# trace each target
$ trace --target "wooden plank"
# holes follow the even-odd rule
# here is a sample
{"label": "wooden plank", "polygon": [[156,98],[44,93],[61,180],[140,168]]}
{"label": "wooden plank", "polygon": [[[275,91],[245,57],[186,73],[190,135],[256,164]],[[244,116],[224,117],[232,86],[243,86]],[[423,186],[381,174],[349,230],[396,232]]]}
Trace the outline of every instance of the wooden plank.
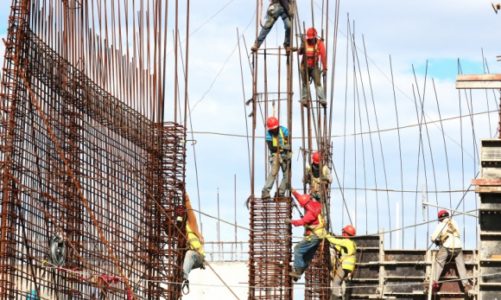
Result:
{"label": "wooden plank", "polygon": [[469,75],[458,75],[456,81],[456,88],[459,89],[501,89],[501,74],[471,74]]}

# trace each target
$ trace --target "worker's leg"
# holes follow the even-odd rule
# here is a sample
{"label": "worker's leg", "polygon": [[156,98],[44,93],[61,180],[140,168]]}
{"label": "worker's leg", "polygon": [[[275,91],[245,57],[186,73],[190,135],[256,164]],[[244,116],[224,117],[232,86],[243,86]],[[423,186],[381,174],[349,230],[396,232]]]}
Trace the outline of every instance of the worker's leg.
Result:
{"label": "worker's leg", "polygon": [[294,249],[294,268],[303,270],[307,268],[310,262],[313,257],[315,252],[318,247],[320,239],[314,238],[309,239],[305,238],[296,245]]}
{"label": "worker's leg", "polygon": [[[305,63],[301,63],[300,66],[300,70],[302,82],[301,91],[301,101],[307,101],[308,97],[308,93],[307,84],[309,84],[309,80],[308,69],[305,65]],[[301,103],[304,105],[307,103]]]}
{"label": "worker's leg", "polygon": [[289,178],[290,164],[290,160],[285,154],[284,157],[281,162],[281,167],[283,176],[278,190],[279,197],[284,197],[286,191],[289,187]]}
{"label": "worker's leg", "polygon": [[196,262],[197,258],[197,252],[192,250],[188,250],[185,255],[184,261],[183,264],[183,277],[184,279],[188,279],[189,274],[193,268]]}
{"label": "worker's leg", "polygon": [[335,300],[343,298],[342,297],[342,283],[346,275],[346,273],[344,269],[340,266],[339,265],[332,281],[332,283],[331,300]]}
{"label": "worker's leg", "polygon": [[267,14],[267,15],[265,23],[261,29],[261,30],[257,38],[256,43],[257,48],[259,48],[272,28],[274,24],[279,16],[278,12],[278,8],[282,6],[278,4],[272,4],[268,7]]}
{"label": "worker's leg", "polygon": [[461,248],[457,248],[459,249],[450,250],[454,252],[456,267],[458,271],[459,275],[459,276],[462,280],[463,286],[465,286],[469,284],[469,280],[465,278],[467,278],[467,272],[465,266],[463,254]]}
{"label": "worker's leg", "polygon": [[277,174],[274,174],[273,169],[274,160],[274,156],[272,155],[271,154],[269,158],[270,168],[266,181],[264,186],[262,190],[262,194],[261,198],[269,198],[270,196],[270,192],[273,186],[276,179]]}
{"label": "worker's leg", "polygon": [[435,269],[434,267],[435,272],[433,277],[433,281],[439,281],[440,276],[442,272],[446,261],[448,256],[448,249],[442,246],[439,250],[436,256],[435,263]]}
{"label": "worker's leg", "polygon": [[280,17],[282,18],[284,25],[285,34],[284,41],[284,47],[289,47],[290,45],[290,36],[291,30],[290,32],[291,24],[291,20],[290,18],[283,7],[282,7],[280,11]]}
{"label": "worker's leg", "polygon": [[324,91],[321,80],[320,70],[318,67],[314,67],[312,71],[312,75],[314,82],[316,90],[318,101],[323,105],[325,105],[325,96]]}

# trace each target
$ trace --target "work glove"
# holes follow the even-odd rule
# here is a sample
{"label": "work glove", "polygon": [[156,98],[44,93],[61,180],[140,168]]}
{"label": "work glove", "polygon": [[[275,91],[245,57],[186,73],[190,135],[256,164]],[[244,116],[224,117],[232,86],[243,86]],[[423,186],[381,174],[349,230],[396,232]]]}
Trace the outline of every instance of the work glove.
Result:
{"label": "work glove", "polygon": [[327,75],[327,69],[325,69],[322,71],[322,75],[324,79],[325,79],[325,78]]}
{"label": "work glove", "polygon": [[286,224],[290,224],[291,223],[291,219],[285,219],[284,222]]}

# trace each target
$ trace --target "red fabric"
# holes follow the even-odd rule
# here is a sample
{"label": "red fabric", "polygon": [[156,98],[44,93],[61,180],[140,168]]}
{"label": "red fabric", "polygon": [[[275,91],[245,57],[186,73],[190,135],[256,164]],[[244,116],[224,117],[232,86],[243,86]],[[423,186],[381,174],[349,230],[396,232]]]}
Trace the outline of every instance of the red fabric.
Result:
{"label": "red fabric", "polygon": [[[305,46],[304,54],[306,57],[307,64],[309,67],[313,67],[318,61],[320,59],[322,66],[322,70],[325,71],[327,70],[327,61],[325,45],[321,39],[318,39],[317,42],[316,46],[307,44]],[[316,47],[316,51],[315,50]]]}
{"label": "red fabric", "polygon": [[308,194],[302,195],[296,191],[292,191],[294,196],[302,207],[306,210],[304,215],[301,219],[291,220],[291,224],[295,226],[301,226],[318,225],[319,221],[318,222],[318,217],[321,213],[322,207],[321,203],[312,200]]}

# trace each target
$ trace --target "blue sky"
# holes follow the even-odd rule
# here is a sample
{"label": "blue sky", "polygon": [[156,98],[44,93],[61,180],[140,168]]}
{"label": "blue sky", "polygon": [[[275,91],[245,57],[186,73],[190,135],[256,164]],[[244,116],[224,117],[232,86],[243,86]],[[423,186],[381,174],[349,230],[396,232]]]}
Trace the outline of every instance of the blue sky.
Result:
{"label": "blue sky", "polygon": [[[397,132],[393,129],[381,135],[366,135],[362,138],[355,138],[349,134],[376,128],[375,116],[350,118],[344,111],[357,115],[352,79],[345,67],[348,16],[359,51],[360,59],[364,61],[363,40],[367,50],[375,104],[380,128],[394,128],[396,124],[389,60],[391,56],[401,126],[417,124],[414,99],[415,91],[424,92],[426,120],[437,120],[438,116],[431,80],[433,76],[443,118],[456,116],[470,109],[477,113],[495,107],[495,100],[487,100],[484,93],[473,94],[483,101],[474,100],[476,106],[468,108],[468,101],[453,88],[459,58],[465,72],[483,72],[483,56],[488,63],[492,73],[500,70],[495,58],[500,52],[499,37],[494,29],[501,25],[501,16],[494,14],[489,1],[480,0],[406,1],[389,0],[383,1],[354,0],[341,2],[340,28],[334,99],[335,117],[333,133],[337,136],[347,134],[348,138],[334,137],[334,165],[343,188],[363,187],[385,189],[399,190],[401,186]],[[190,37],[190,104],[198,103],[192,113],[193,129],[195,133],[198,175],[198,194],[193,148],[188,146],[187,186],[196,207],[200,201],[203,212],[217,216],[217,200],[219,192],[221,218],[234,223],[234,196],[236,192],[237,224],[248,227],[248,214],[243,204],[250,192],[247,144],[245,138],[224,136],[203,132],[223,133],[244,136],[246,132],[243,100],[251,97],[251,79],[247,58],[243,56],[244,88],[241,84],[236,32],[237,27],[249,47],[255,36],[255,2],[247,0],[192,0],[191,29],[198,29]],[[497,116],[484,114],[462,123],[451,121],[443,124],[449,158],[445,158],[441,130],[438,124],[430,125],[428,134],[433,139],[424,143],[428,172],[424,174],[423,161],[418,160],[419,125],[400,131],[404,161],[404,190],[446,190],[450,187],[447,177],[451,177],[451,189],[465,189],[478,167],[473,139],[460,134],[459,127],[469,134],[468,123],[474,122],[476,138],[492,136]],[[400,192],[350,192],[347,188],[344,195],[350,207],[350,213],[361,233],[373,233],[379,230],[388,230],[432,219],[435,210],[431,209],[423,214],[421,203],[423,197],[444,206],[461,202],[461,193],[452,194],[453,202],[447,196],[423,193],[406,193],[403,198]],[[427,228],[423,226],[416,232],[412,229],[385,237],[390,247],[417,247],[427,247]],[[349,219],[342,208],[342,194],[333,191],[331,214],[334,230],[338,230]],[[255,189],[259,194],[263,181],[264,165],[262,140],[258,140]],[[266,40],[269,46],[281,45],[283,37],[283,26],[280,19]],[[297,158],[299,143],[294,143],[293,185],[299,188],[302,168]],[[466,244],[474,248],[474,218],[461,218],[458,222],[468,228]],[[4,0],[0,6],[0,35],[4,37],[10,3]],[[214,220],[203,216],[202,221],[207,240],[216,240]],[[309,27],[310,1],[298,1],[300,18]],[[221,239],[233,240],[233,227],[222,224]],[[238,230],[239,240],[248,240],[248,231]],[[321,1],[314,0],[317,25]],[[299,129],[298,107],[295,107],[294,128]],[[474,195],[470,195],[468,204],[464,209],[474,208]],[[416,69],[418,89],[412,91],[416,84],[412,71],[412,65]],[[379,137],[383,148],[385,166],[379,149]],[[295,74],[294,91],[298,95],[298,82]],[[261,123],[256,133],[261,136],[264,131]],[[428,60],[428,77],[425,81],[425,67]],[[432,155],[436,177],[432,176]],[[366,96],[370,103],[369,91],[366,85]],[[294,235],[301,236],[301,230],[295,230]],[[465,144],[462,151],[459,145],[462,140]],[[4,48],[2,42],[0,49],[2,58]],[[338,183],[334,182],[334,189],[339,190]],[[378,211],[366,216],[366,211]],[[371,136],[374,150],[370,150]],[[233,183],[236,174],[236,191]],[[344,124],[350,124],[345,131]],[[464,166],[458,162],[465,160]]]}

